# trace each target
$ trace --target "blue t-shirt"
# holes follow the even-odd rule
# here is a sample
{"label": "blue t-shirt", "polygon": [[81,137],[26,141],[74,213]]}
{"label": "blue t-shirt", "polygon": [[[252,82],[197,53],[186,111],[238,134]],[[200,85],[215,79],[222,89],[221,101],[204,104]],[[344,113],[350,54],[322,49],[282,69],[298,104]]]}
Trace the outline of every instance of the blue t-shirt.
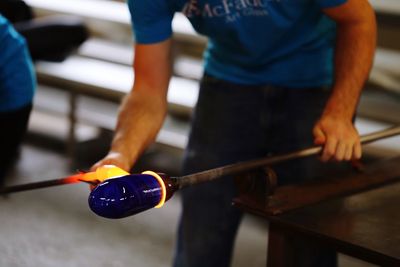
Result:
{"label": "blue t-shirt", "polygon": [[36,85],[36,81],[32,64],[25,40],[19,35],[5,18],[0,13],[0,112],[12,111],[20,108],[32,102],[34,92]]}
{"label": "blue t-shirt", "polygon": [[244,84],[264,84],[296,88],[331,85],[333,80],[333,56],[335,33],[335,23],[322,13],[322,9],[341,5],[348,0],[153,0],[149,1],[139,0],[128,0],[136,42],[146,44],[160,42],[170,37],[172,33],[171,21],[175,12],[181,12],[187,16],[197,32],[209,37],[208,45],[204,55],[205,59],[205,71],[215,77],[229,81]]}

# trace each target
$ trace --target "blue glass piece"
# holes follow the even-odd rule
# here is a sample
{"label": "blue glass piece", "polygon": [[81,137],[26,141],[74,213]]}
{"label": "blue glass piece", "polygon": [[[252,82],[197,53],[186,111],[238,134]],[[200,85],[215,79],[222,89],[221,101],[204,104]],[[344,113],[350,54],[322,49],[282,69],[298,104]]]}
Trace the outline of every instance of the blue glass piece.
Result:
{"label": "blue glass piece", "polygon": [[160,202],[162,194],[162,189],[156,178],[147,174],[132,174],[106,180],[98,185],[91,193],[88,200],[91,210],[98,215],[103,217],[115,219],[127,217],[154,207]]}

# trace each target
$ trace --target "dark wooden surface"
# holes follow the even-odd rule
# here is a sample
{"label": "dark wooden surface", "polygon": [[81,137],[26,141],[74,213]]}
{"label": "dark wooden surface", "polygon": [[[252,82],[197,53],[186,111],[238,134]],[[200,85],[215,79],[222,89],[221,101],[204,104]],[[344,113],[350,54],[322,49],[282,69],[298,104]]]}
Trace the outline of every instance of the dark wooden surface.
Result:
{"label": "dark wooden surface", "polygon": [[[323,179],[316,179],[300,184],[292,184],[276,187],[268,195],[264,192],[249,186],[245,190],[241,184],[237,184],[240,190],[239,198],[234,200],[236,205],[245,209],[249,209],[254,213],[264,216],[276,215],[331,199],[350,195],[393,183],[400,182],[400,157],[397,157],[378,161],[376,160],[364,165],[357,164],[361,170],[350,170],[339,172]],[[264,181],[264,186],[262,183],[257,187],[269,187],[266,183],[269,179],[264,179],[259,176],[254,176],[253,180],[249,180],[250,184],[254,184],[257,181]],[[246,177],[240,177],[242,181],[247,181]]]}
{"label": "dark wooden surface", "polygon": [[[284,233],[296,234],[308,239],[312,239],[326,246],[330,246],[343,253],[383,266],[400,266],[400,181],[375,189],[370,190],[350,196],[334,198],[320,203],[303,207],[275,216],[264,214],[259,209],[248,206],[240,206],[247,211],[266,217],[275,230]],[[400,160],[398,165],[390,165],[394,168],[400,168]],[[392,172],[388,168],[386,172]]]}
{"label": "dark wooden surface", "polygon": [[400,183],[390,185],[351,196],[328,201],[318,204],[306,207],[284,214],[270,218],[270,222],[284,228],[289,231],[295,231],[309,236],[333,246],[339,251],[380,265],[391,266],[400,266]]}
{"label": "dark wooden surface", "polygon": [[308,205],[334,198],[350,195],[370,189],[377,188],[384,185],[400,181],[400,157],[382,161],[378,163],[365,166],[362,171],[356,171],[340,174],[329,179],[322,179],[318,181],[312,181],[299,185],[289,185],[280,187],[269,199],[269,205],[265,210],[272,214],[278,214]]}

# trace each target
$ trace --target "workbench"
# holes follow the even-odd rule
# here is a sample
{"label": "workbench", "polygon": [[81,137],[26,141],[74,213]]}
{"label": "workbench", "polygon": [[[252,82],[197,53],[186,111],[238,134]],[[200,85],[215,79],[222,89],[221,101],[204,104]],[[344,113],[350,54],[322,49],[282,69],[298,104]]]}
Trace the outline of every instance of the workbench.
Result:
{"label": "workbench", "polygon": [[[300,238],[305,244],[310,242],[319,246],[335,249],[338,252],[381,266],[400,266],[400,169],[400,157],[382,161],[374,164],[374,170],[386,170],[388,176],[392,177],[388,183],[383,183],[382,186],[349,195],[333,198],[317,203],[300,207],[274,215],[260,203],[256,204],[250,201],[241,199],[234,201],[244,211],[261,216],[269,221],[269,244],[274,244],[268,246],[267,267],[294,266],[290,261],[292,251],[291,241],[293,237]],[[365,179],[374,179],[368,171],[362,174]],[[292,198],[296,199],[301,193],[302,188],[298,193],[293,193]],[[280,194],[278,187],[275,195]],[[314,188],[317,195],[318,188]]]}

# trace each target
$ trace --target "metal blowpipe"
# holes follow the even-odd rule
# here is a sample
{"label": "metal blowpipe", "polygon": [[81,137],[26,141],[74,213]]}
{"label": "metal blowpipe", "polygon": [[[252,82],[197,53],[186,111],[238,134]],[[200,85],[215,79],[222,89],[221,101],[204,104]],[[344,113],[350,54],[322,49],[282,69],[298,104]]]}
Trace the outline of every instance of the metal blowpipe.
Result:
{"label": "metal blowpipe", "polygon": [[[286,154],[242,162],[237,163],[179,177],[169,177],[165,174],[155,173],[150,171],[139,174],[131,174],[113,179],[108,179],[98,185],[91,193],[89,197],[89,205],[93,212],[100,216],[108,218],[121,218],[136,214],[154,207],[159,208],[178,190],[183,188],[205,182],[214,180],[226,175],[235,175],[259,168],[276,164],[282,162],[319,154],[322,150],[322,146],[305,149]],[[400,126],[362,136],[361,143],[365,144],[400,134]]]}
{"label": "metal blowpipe", "polygon": [[[89,199],[89,207],[98,215],[109,218],[123,218],[143,211],[154,207],[159,208],[178,190],[182,188],[217,179],[223,176],[230,175],[235,175],[266,166],[274,165],[278,163],[319,154],[322,150],[322,146],[317,146],[280,155],[236,163],[200,172],[179,177],[170,177],[165,174],[148,171],[141,174],[131,174],[115,166],[109,165],[103,166],[99,168],[94,172],[80,173],[67,177],[44,181],[11,186],[0,189],[0,194],[6,194],[61,185],[83,182],[88,183],[95,187],[90,194]],[[400,126],[396,126],[388,129],[361,136],[361,144],[365,144],[400,134]]]}

